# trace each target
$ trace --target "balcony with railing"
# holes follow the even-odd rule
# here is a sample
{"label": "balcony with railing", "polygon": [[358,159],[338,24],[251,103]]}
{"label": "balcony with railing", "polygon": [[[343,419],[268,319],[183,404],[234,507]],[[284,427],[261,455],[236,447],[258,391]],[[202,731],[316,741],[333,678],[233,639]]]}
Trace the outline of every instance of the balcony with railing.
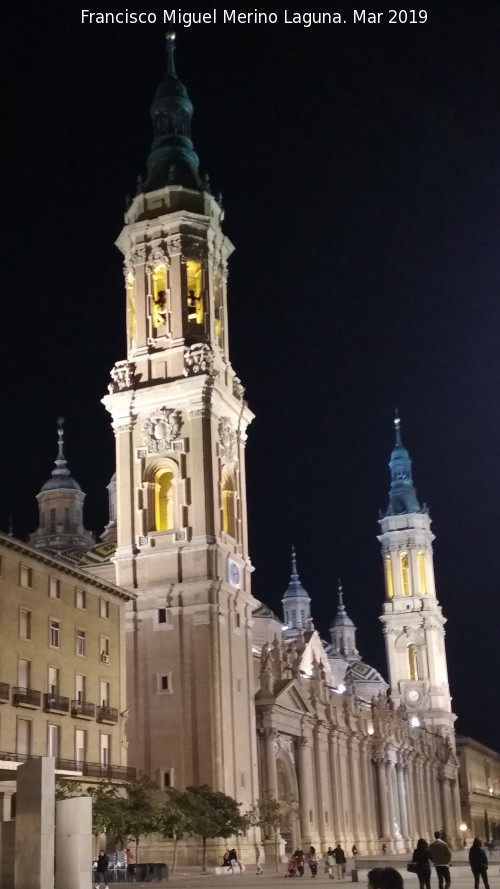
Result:
{"label": "balcony with railing", "polygon": [[95,719],[95,704],[80,700],[71,700],[71,715],[76,718],[86,719],[91,720]]}
{"label": "balcony with railing", "polygon": [[118,711],[116,708],[112,708],[106,705],[98,707],[97,714],[97,721],[103,723],[112,724],[116,724],[118,721]]}
{"label": "balcony with railing", "polygon": [[30,688],[18,687],[13,687],[13,702],[15,706],[21,706],[34,709],[41,707],[41,692]]}
{"label": "balcony with railing", "polygon": [[53,693],[44,694],[44,709],[46,712],[63,713],[69,713],[69,699]]}
{"label": "balcony with railing", "polygon": [[[62,772],[71,776],[71,773],[75,773],[75,777],[102,778],[119,781],[133,780],[136,776],[136,769],[132,767],[112,765],[108,765],[56,758],[55,763],[56,772]],[[31,759],[38,759],[41,757],[26,753],[0,751],[0,771],[5,763],[21,764]]]}
{"label": "balcony with railing", "polygon": [[0,702],[8,702],[10,699],[10,686],[6,683],[0,682]]}

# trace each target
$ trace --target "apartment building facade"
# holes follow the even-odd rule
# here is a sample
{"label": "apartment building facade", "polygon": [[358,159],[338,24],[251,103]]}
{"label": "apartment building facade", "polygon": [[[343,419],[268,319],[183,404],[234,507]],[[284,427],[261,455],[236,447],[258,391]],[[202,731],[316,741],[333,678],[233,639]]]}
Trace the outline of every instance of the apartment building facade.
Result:
{"label": "apartment building facade", "polygon": [[55,757],[57,772],[91,781],[102,778],[122,778],[127,776],[124,610],[132,595],[64,561],[4,535],[0,535],[0,781],[27,758],[47,755]]}

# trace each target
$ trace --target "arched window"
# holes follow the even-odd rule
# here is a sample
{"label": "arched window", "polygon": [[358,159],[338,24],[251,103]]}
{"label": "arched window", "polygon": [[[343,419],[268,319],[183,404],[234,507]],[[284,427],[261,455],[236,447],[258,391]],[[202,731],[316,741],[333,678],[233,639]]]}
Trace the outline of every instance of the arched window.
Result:
{"label": "arched window", "polygon": [[236,538],[235,502],[234,479],[230,470],[224,469],[222,476],[222,530],[231,537]]}
{"label": "arched window", "polygon": [[152,275],[152,321],[153,327],[157,328],[166,323],[167,313],[167,298],[166,275],[166,270],[164,265],[158,265],[154,267]]}
{"label": "arched window", "polygon": [[407,647],[407,655],[408,677],[410,681],[415,681],[419,679],[418,670],[417,647],[414,643],[410,643]]}
{"label": "arched window", "polygon": [[420,594],[425,595],[427,591],[426,586],[425,565],[425,561],[424,552],[419,551],[418,556],[418,564],[419,578]]}
{"label": "arched window", "polygon": [[409,558],[408,553],[401,553],[400,556],[401,580],[401,584],[402,592],[403,596],[410,596],[410,581]]}
{"label": "arched window", "polygon": [[393,598],[393,586],[392,582],[391,559],[390,554],[387,553],[384,558],[385,571],[386,583],[387,596],[389,599]]}
{"label": "arched window", "polygon": [[201,290],[201,262],[193,260],[186,260],[186,267],[187,310],[187,316],[189,325],[198,324],[203,324],[203,302]]}
{"label": "arched window", "polygon": [[174,529],[174,496],[173,473],[170,469],[162,468],[154,474],[154,527],[155,531],[162,531]]}
{"label": "arched window", "polygon": [[133,273],[129,272],[126,279],[127,287],[127,325],[129,345],[133,344],[135,331],[134,314],[134,278]]}

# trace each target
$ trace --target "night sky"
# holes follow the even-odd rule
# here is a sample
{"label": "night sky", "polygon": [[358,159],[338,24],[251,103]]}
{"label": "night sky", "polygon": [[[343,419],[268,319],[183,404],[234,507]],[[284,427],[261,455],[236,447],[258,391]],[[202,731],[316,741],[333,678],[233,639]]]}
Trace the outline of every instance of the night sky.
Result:
{"label": "night sky", "polygon": [[[249,431],[247,454],[249,528],[255,595],[277,610],[288,581],[290,543],[297,547],[300,576],[311,597],[315,624],[325,635],[336,609],[337,576],[342,578],[347,609],[358,628],[358,647],[365,660],[387,673],[379,615],[384,593],[377,519],[387,500],[394,408],[399,407],[404,442],[411,454],[418,496],[429,505],[433,522],[438,597],[448,618],[446,643],[457,730],[500,750],[499,700],[500,366],[500,82],[498,71],[500,8],[497,0],[431,0],[426,24],[351,25],[354,3],[296,4],[294,10],[343,12],[347,25],[285,25],[284,6],[265,0],[257,7],[235,0],[238,10],[277,11],[279,24],[178,26],[177,69],[194,102],[193,136],[203,169],[224,196],[225,230],[237,248],[229,267],[230,355],[256,417]],[[114,361],[126,357],[122,260],[113,242],[121,230],[126,193],[134,194],[137,173],[143,173],[151,139],[149,105],[164,68],[163,6],[152,1],[127,8],[157,12],[158,22],[150,25],[81,25],[77,3],[23,1],[3,9],[2,116],[2,435],[0,441],[0,528],[13,516],[15,536],[23,538],[37,526],[36,494],[54,466],[57,415],[66,416],[66,450],[72,473],[87,493],[86,525],[100,534],[107,520],[106,486],[114,469],[114,444],[108,416],[101,403]],[[91,10],[124,10],[127,4],[110,0]],[[366,0],[366,8],[387,11],[390,6]],[[183,11],[212,10],[208,4],[183,6]]]}

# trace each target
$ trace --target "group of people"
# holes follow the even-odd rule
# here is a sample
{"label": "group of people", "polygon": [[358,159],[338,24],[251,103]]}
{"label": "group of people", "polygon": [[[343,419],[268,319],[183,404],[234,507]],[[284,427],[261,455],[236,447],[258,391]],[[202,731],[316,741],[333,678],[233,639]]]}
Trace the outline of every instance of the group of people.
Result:
{"label": "group of people", "polygon": [[[223,859],[223,866],[233,873],[238,869],[240,874],[244,871],[241,863],[238,858],[237,852],[234,848],[225,852]],[[257,859],[257,872],[262,872],[262,868],[260,866],[260,852],[256,846],[256,853],[259,852]]]}
{"label": "group of people", "polygon": [[[290,857],[287,866],[288,875],[291,877],[296,876],[302,877],[304,873],[306,859],[312,878],[316,878],[318,871],[318,867],[320,859],[314,846],[310,846],[309,852],[305,853],[300,849],[296,849]],[[325,873],[326,871],[330,879],[334,879],[336,875],[339,880],[344,878],[346,870],[346,855],[339,842],[333,850],[330,846],[324,856]],[[353,846],[353,855],[357,855],[357,849]]]}
{"label": "group of people", "polygon": [[[430,889],[431,869],[431,863],[435,867],[438,880],[439,889],[449,889],[451,882],[450,868],[451,856],[451,850],[442,831],[435,831],[433,841],[429,844],[425,839],[419,838],[409,869],[416,873],[419,881],[420,889]],[[469,862],[474,878],[474,888],[478,889],[480,879],[482,879],[485,889],[489,889],[489,885],[487,872],[488,868],[488,859],[480,838],[476,836],[469,851]]]}

